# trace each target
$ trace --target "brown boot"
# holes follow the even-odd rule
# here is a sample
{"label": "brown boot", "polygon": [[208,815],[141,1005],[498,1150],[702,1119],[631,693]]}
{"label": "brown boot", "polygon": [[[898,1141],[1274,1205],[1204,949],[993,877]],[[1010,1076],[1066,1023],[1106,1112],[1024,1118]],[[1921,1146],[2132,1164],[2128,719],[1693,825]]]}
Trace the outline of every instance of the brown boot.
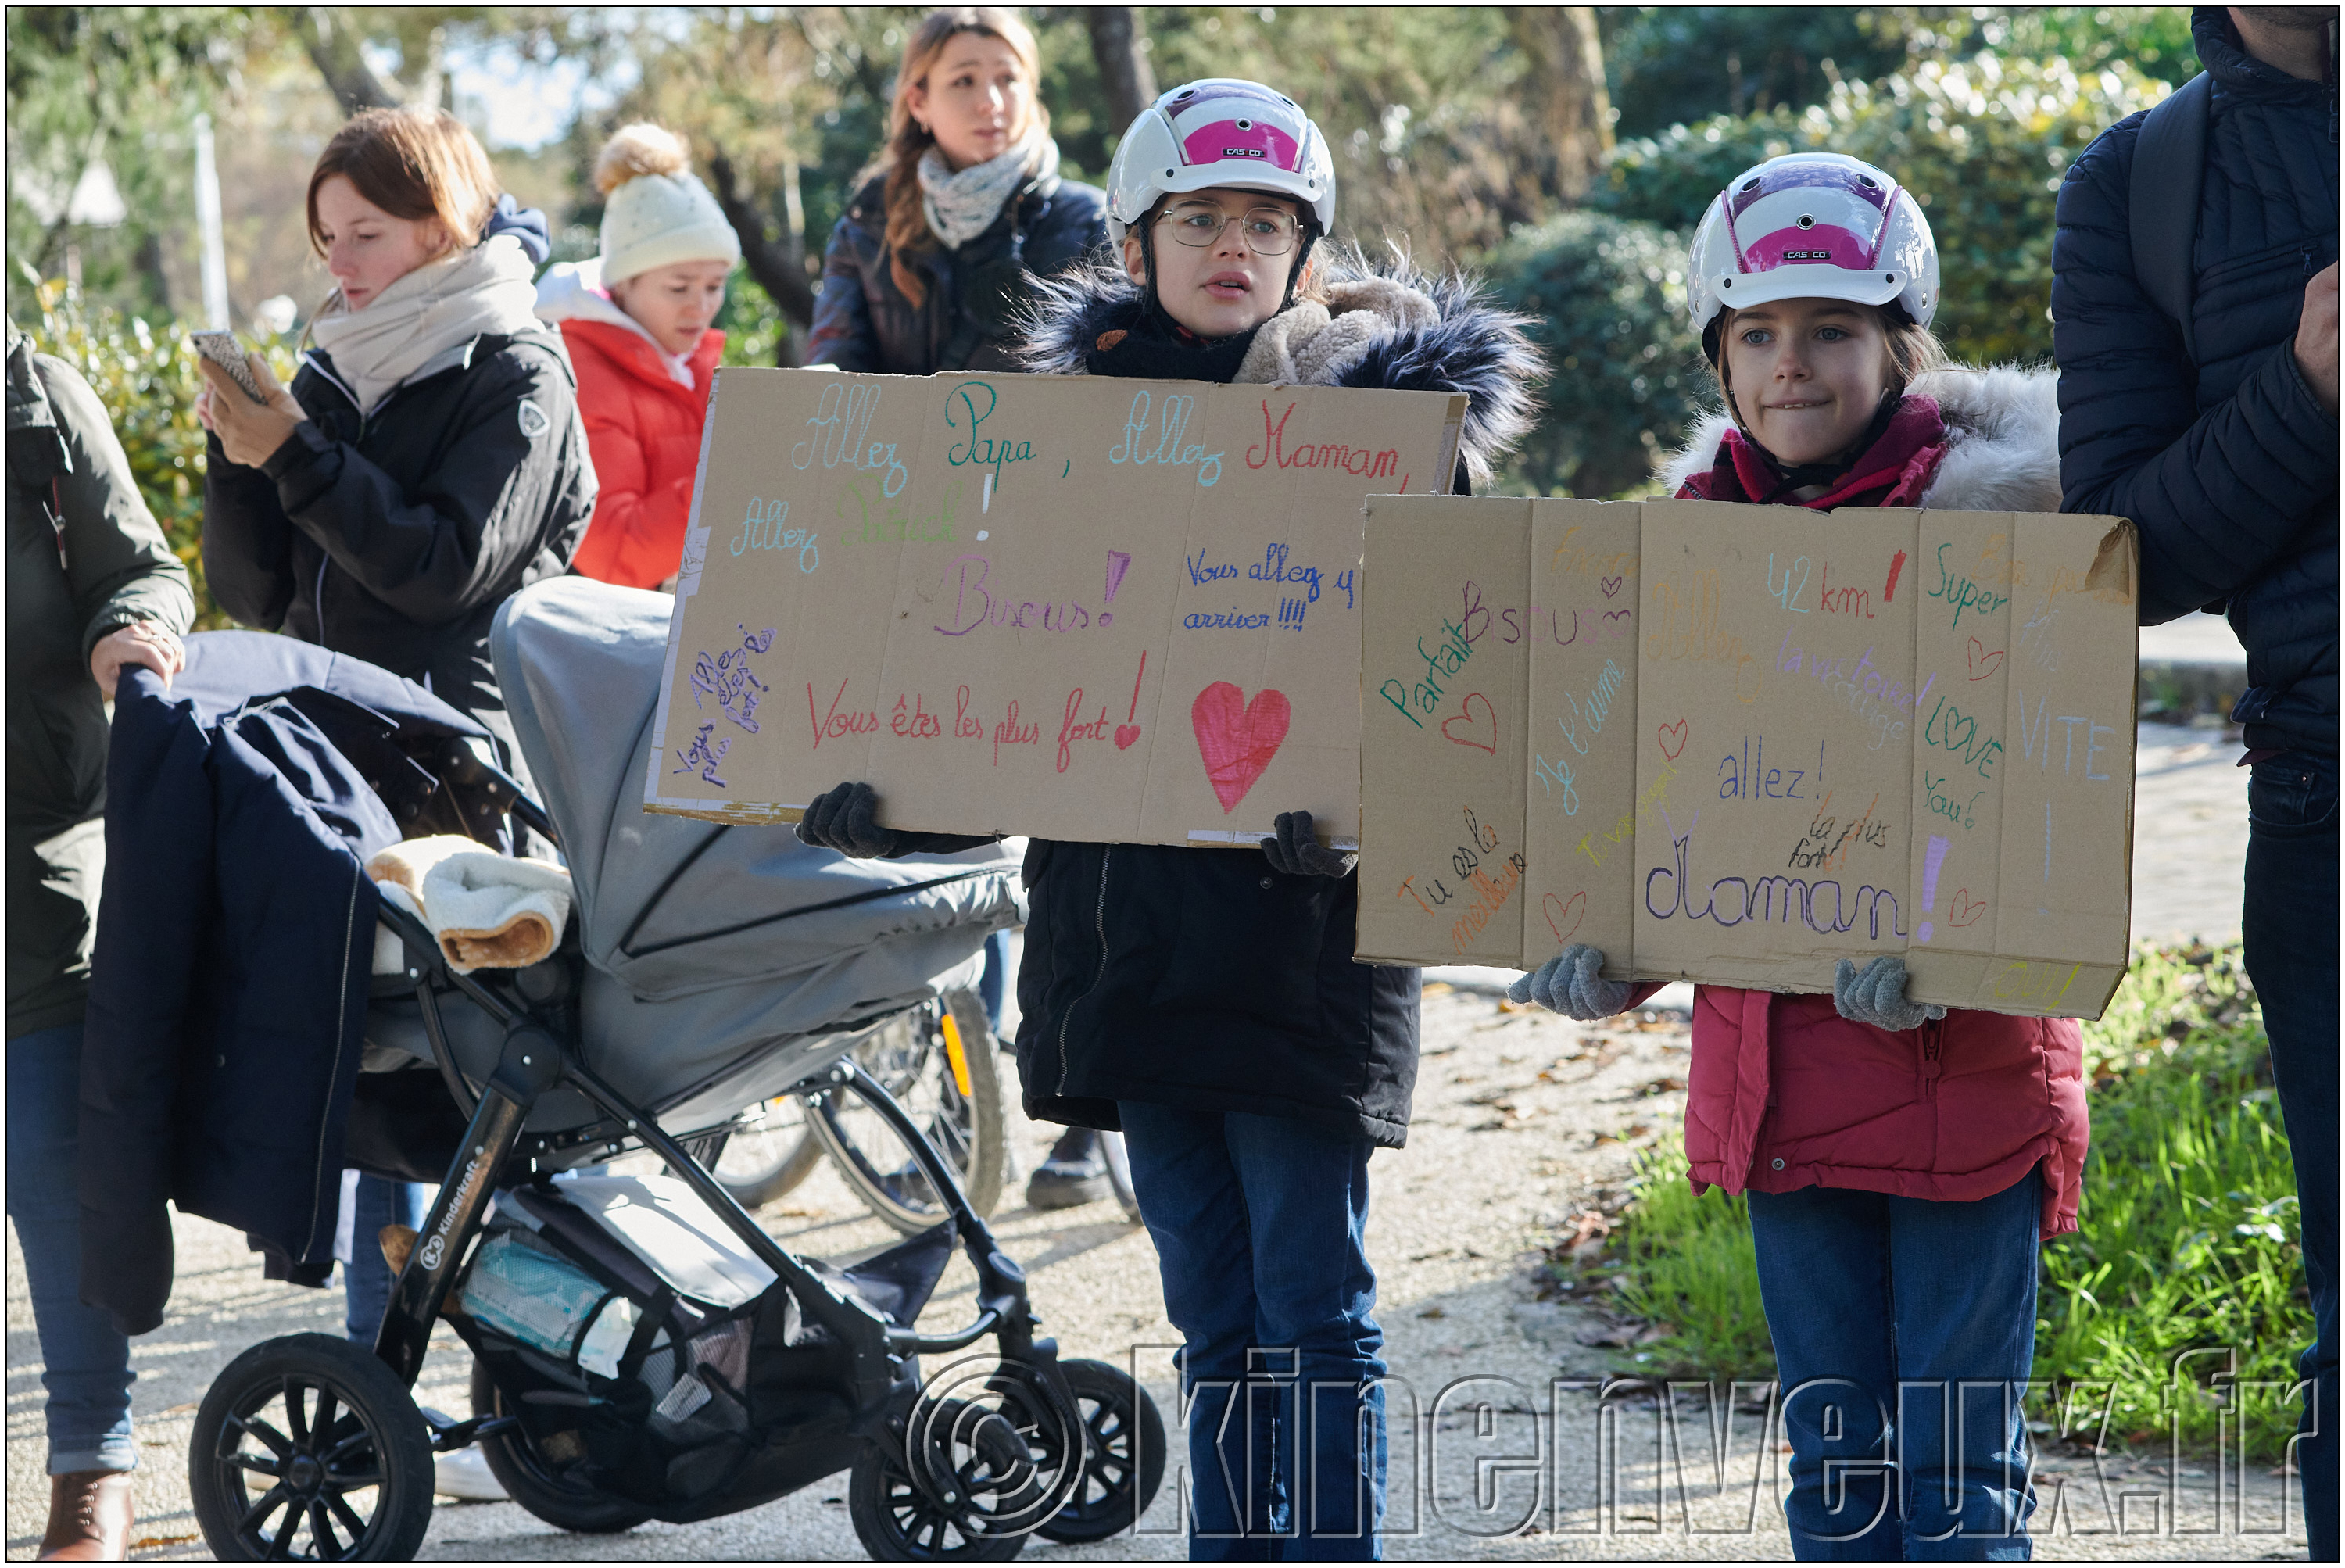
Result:
{"label": "brown boot", "polygon": [[39,1560],[114,1562],[126,1561],[133,1521],[132,1476],[128,1471],[90,1471],[53,1476],[48,1523],[39,1552]]}

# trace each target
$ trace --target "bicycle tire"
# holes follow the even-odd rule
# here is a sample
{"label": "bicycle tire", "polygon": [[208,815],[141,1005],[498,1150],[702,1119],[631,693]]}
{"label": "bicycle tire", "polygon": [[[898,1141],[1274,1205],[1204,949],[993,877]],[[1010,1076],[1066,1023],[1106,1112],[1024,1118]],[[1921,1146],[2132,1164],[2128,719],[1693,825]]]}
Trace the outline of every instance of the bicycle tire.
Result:
{"label": "bicycle tire", "polygon": [[[998,1206],[1005,1182],[1008,1135],[1007,1114],[996,1051],[981,1003],[973,991],[959,990],[892,1023],[857,1053],[878,1060],[878,1077],[916,1119],[933,1129],[943,1116],[954,1134],[939,1144],[977,1215],[989,1217]],[[808,1098],[808,1123],[842,1177],[876,1216],[903,1235],[918,1234],[945,1221],[947,1212],[922,1178],[905,1180],[911,1152],[847,1090],[834,1089]],[[954,1083],[940,1036],[941,1011],[948,1009],[959,1032],[970,1089],[965,1099]],[[906,1042],[889,1033],[903,1026],[919,1031],[918,1061],[906,1061]]]}
{"label": "bicycle tire", "polygon": [[[723,1168],[728,1156],[738,1164],[742,1134],[735,1133],[717,1159],[709,1163],[709,1171],[743,1207],[754,1210],[774,1201],[800,1186],[820,1164],[827,1151],[803,1118],[795,1142],[788,1142],[785,1133],[777,1158],[730,1171]],[[794,1097],[782,1097],[772,1104],[794,1105],[803,1114],[803,1102]]]}

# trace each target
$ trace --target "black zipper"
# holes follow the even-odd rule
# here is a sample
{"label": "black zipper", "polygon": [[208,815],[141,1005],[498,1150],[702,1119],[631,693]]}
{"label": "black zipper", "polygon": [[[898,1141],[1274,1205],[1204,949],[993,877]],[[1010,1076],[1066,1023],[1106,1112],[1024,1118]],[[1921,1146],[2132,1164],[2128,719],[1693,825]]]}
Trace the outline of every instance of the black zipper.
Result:
{"label": "black zipper", "polygon": [[1099,947],[1099,960],[1093,981],[1084,993],[1069,1003],[1062,1019],[1058,1043],[1058,1068],[1057,1085],[1062,1093],[1065,1086],[1066,1042],[1073,1008],[1093,993],[1103,979],[1108,958],[1105,938],[1104,917],[1107,886],[1107,875],[1114,846],[1111,844],[1103,847],[1095,913],[1095,928]]}
{"label": "black zipper", "polygon": [[1944,1021],[1925,1019],[1919,1031],[1922,1052],[1921,1072],[1924,1097],[1934,1098],[1942,1066],[1941,1057]]}

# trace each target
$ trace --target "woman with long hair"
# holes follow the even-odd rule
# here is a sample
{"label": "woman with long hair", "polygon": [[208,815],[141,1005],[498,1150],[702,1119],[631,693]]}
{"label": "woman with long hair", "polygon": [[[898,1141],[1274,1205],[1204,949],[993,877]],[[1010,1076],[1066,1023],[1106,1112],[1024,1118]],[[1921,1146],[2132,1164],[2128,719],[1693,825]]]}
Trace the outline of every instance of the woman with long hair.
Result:
{"label": "woman with long hair", "polygon": [[953,7],[933,11],[911,32],[898,76],[887,142],[832,234],[813,325],[811,362],[853,371],[922,375],[954,370],[1013,370],[1016,322],[1029,297],[1026,278],[1061,270],[1105,243],[1104,196],[1093,187],[1061,178],[1048,114],[1037,97],[1041,58],[1033,34],[1013,11],[995,7]]}
{"label": "woman with long hair", "polygon": [[[907,40],[891,107],[889,137],[830,237],[813,326],[810,362],[850,371],[925,375],[941,371],[1018,369],[1015,342],[1033,278],[1065,271],[1106,245],[1105,195],[1093,187],[1061,178],[1047,110],[1037,98],[1041,56],[1033,34],[1012,10],[964,5],[931,11]],[[1071,1129],[1027,1184],[1029,1204],[1044,1208],[1073,1207],[1108,1196],[1111,1187],[1091,1129]],[[990,938],[981,990],[997,1034],[1009,966],[1007,932]]]}

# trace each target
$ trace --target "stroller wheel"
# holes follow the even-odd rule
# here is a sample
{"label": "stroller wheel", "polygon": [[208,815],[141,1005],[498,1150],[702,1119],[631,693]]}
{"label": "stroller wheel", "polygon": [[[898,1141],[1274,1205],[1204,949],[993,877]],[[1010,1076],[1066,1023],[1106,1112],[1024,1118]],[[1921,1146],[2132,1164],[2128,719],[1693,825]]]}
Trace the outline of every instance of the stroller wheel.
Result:
{"label": "stroller wheel", "polygon": [[[651,1518],[651,1511],[570,1477],[538,1453],[524,1432],[513,1430],[479,1440],[488,1467],[511,1497],[533,1516],[562,1530],[582,1533],[616,1533],[629,1530]],[[472,1410],[477,1417],[508,1413],[486,1365],[475,1359],[471,1381]]]}
{"label": "stroller wheel", "polygon": [[431,1524],[434,1476],[429,1433],[407,1388],[370,1349],[335,1337],[310,1332],[266,1341],[238,1357],[212,1384],[198,1410],[189,1444],[189,1479],[194,1509],[209,1549],[218,1560],[401,1561],[412,1559]]}
{"label": "stroller wheel", "polygon": [[717,1180],[746,1207],[755,1210],[799,1186],[821,1162],[825,1150],[807,1124],[804,1104],[793,1096],[781,1096],[762,1105],[746,1126],[733,1131],[709,1168]]}
{"label": "stroller wheel", "polygon": [[[897,1437],[887,1433],[867,1444],[853,1465],[848,1492],[849,1514],[858,1540],[875,1562],[1006,1562],[1021,1553],[1026,1534],[986,1532],[984,1513],[973,1497],[959,1494],[949,1504],[930,1494],[930,1487],[913,1481]],[[989,1461],[1016,1464],[1020,1458],[1015,1434],[995,1415],[991,1422],[1004,1426],[1004,1432],[981,1434],[998,1440],[985,1445],[1000,1452],[974,1457],[968,1463],[949,1465],[943,1473],[959,1479],[989,1467]]]}
{"label": "stroller wheel", "polygon": [[[1078,1404],[1086,1446],[1082,1483],[1059,1512],[1036,1532],[1055,1543],[1076,1543],[1101,1541],[1129,1528],[1152,1503],[1162,1480],[1166,1461],[1165,1433],[1153,1400],[1125,1372],[1101,1360],[1076,1359],[1059,1363]],[[1046,1436],[1047,1423],[1032,1436]]]}

